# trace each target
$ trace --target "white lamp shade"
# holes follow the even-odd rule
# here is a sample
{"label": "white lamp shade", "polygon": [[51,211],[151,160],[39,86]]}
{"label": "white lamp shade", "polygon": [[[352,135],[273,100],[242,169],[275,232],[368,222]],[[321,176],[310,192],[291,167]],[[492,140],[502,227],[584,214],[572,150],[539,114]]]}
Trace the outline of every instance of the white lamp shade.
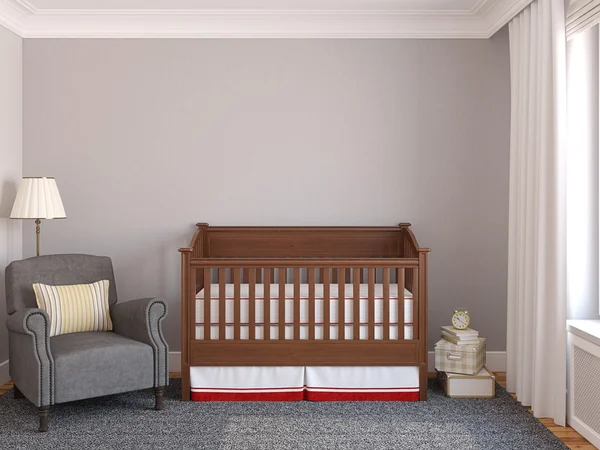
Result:
{"label": "white lamp shade", "polygon": [[13,219],[47,219],[66,218],[66,215],[56,182],[54,178],[40,177],[35,178],[23,178],[21,185],[19,187],[17,194],[10,216]]}

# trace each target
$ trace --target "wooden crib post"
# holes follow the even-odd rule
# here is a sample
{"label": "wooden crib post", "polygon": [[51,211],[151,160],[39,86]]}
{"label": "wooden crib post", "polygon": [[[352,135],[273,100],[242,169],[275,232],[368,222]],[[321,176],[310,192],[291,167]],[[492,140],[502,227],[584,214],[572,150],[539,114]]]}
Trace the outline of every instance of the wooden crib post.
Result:
{"label": "wooden crib post", "polygon": [[428,355],[427,334],[428,291],[427,276],[428,269],[427,254],[431,249],[419,249],[419,275],[418,279],[419,303],[419,313],[418,317],[419,323],[419,334],[418,338],[421,346],[421,358],[419,379],[420,391],[420,400],[423,401],[427,400]]}
{"label": "wooden crib post", "polygon": [[415,268],[409,270],[411,282],[410,283],[412,287],[411,292],[413,296],[413,339],[420,339],[421,319],[421,311],[420,306],[421,302],[421,298],[419,286],[419,269]]}
{"label": "wooden crib post", "polygon": [[203,277],[204,269],[200,269],[192,268],[191,264],[192,258],[202,258],[206,256],[206,230],[209,226],[208,223],[196,223],[197,229],[193,236],[189,247],[179,249],[182,257],[182,261],[181,268],[182,274],[181,278],[182,282],[181,287],[182,304],[181,311],[181,368],[180,366],[182,385],[182,400],[189,401],[191,396],[190,371],[191,361],[191,350],[190,342],[196,338],[195,333],[195,326],[196,294],[203,286]]}
{"label": "wooden crib post", "polygon": [[181,268],[182,272],[181,287],[182,302],[181,315],[181,365],[182,395],[182,400],[189,401],[191,393],[190,378],[190,374],[189,370],[190,366],[189,351],[190,331],[188,313],[189,308],[187,307],[190,300],[190,289],[191,285],[190,278],[190,262],[192,249],[180,249],[182,259]]}

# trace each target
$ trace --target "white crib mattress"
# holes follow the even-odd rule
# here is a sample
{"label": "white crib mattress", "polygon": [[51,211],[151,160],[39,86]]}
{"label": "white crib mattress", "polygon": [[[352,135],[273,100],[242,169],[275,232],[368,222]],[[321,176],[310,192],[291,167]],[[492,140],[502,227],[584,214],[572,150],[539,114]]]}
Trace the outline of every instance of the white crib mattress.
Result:
{"label": "white crib mattress", "polygon": [[[389,284],[389,331],[390,339],[398,339],[399,330],[398,315],[398,284]],[[264,284],[255,284],[255,339],[264,340]],[[249,339],[249,284],[240,284],[240,339]],[[279,339],[279,284],[270,284],[270,339]],[[344,300],[345,339],[353,339],[354,289],[353,284],[345,284]],[[233,339],[234,335],[234,284],[225,284],[225,316],[226,322],[225,339]],[[293,339],[294,307],[294,284],[285,284],[285,339]],[[375,339],[383,339],[383,284],[374,284],[374,306],[375,320],[374,335]],[[309,284],[300,284],[300,339],[309,339],[308,311],[309,299]],[[210,289],[211,303],[210,321],[211,339],[219,339],[219,284],[212,284]],[[323,339],[323,313],[324,309],[323,284],[315,284],[315,339]],[[330,339],[338,339],[338,303],[338,284],[330,284]],[[368,339],[368,284],[360,284],[360,339]],[[413,300],[411,292],[404,288],[404,339],[413,339]],[[204,339],[204,288],[196,295],[196,339]]]}

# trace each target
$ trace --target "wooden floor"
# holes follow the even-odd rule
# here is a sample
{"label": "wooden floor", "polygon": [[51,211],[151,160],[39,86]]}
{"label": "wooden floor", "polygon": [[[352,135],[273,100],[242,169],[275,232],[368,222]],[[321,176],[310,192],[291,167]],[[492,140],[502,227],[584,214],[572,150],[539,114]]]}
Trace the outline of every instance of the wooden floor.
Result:
{"label": "wooden floor", "polygon": [[[591,444],[577,432],[570,427],[563,427],[555,424],[552,419],[540,419],[541,422],[557,437],[571,449],[592,450],[597,448]],[[503,372],[495,372],[496,380],[502,387],[506,388],[506,374]],[[0,395],[11,389],[14,383],[10,382],[0,387]],[[173,372],[169,375],[174,378],[180,378],[180,373]],[[435,377],[435,374],[430,374],[430,376]],[[528,408],[530,412],[532,411]]]}

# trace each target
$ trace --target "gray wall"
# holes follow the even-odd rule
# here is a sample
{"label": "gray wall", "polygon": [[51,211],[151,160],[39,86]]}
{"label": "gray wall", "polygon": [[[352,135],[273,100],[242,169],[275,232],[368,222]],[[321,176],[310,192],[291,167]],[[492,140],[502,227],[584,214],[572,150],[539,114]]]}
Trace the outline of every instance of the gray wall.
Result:
{"label": "gray wall", "polygon": [[[21,259],[22,255],[21,224],[19,220],[8,220],[22,173],[22,39],[0,25],[0,364],[8,359],[8,352],[7,333],[5,323],[7,315],[6,311],[4,277],[5,267],[13,260]],[[7,382],[2,377],[4,373],[0,372],[0,383]]]}
{"label": "gray wall", "polygon": [[568,64],[568,110],[569,124],[568,181],[567,247],[568,279],[568,319],[600,319],[599,308],[599,288],[598,284],[599,262],[598,246],[599,164],[598,158],[599,142],[599,27],[596,25],[568,42],[567,50]]}
{"label": "gray wall", "polygon": [[[166,332],[173,350],[179,349],[180,260],[177,248],[187,245],[198,220],[215,225],[390,225],[410,220],[421,245],[431,247],[430,336],[432,343],[439,338],[439,325],[448,324],[455,305],[470,309],[474,326],[489,338],[489,350],[505,350],[509,127],[509,50],[506,29],[490,40],[28,40],[24,44],[24,174],[55,176],[69,217],[64,220],[42,223],[42,253],[85,252],[112,256],[121,300],[153,295],[165,297],[171,306]],[[34,254],[32,229],[25,229],[24,253]]]}

